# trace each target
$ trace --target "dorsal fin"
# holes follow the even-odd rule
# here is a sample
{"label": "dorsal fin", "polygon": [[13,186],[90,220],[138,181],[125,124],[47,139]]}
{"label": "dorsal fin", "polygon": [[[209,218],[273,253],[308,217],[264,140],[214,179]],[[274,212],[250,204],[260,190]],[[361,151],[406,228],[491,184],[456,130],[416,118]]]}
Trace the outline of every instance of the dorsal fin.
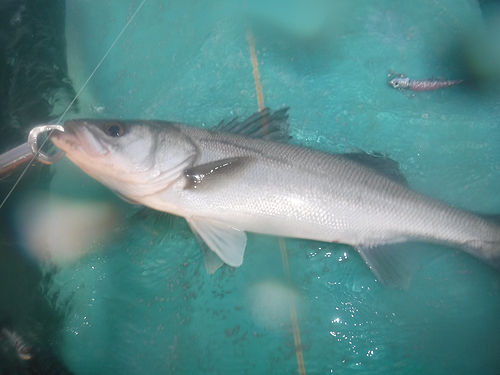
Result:
{"label": "dorsal fin", "polygon": [[253,138],[257,138],[276,141],[277,142],[286,142],[291,138],[288,133],[289,126],[287,122],[288,117],[288,113],[289,106],[272,112],[269,108],[265,108],[260,111],[255,113],[240,123],[237,118],[235,118],[226,124],[223,120],[213,129],[216,131],[232,133],[247,136]]}
{"label": "dorsal fin", "polygon": [[361,151],[354,152],[343,154],[344,157],[350,160],[357,162],[375,170],[386,177],[404,186],[408,186],[408,182],[401,171],[399,167],[399,163],[392,159],[381,153],[375,152],[371,154]]}

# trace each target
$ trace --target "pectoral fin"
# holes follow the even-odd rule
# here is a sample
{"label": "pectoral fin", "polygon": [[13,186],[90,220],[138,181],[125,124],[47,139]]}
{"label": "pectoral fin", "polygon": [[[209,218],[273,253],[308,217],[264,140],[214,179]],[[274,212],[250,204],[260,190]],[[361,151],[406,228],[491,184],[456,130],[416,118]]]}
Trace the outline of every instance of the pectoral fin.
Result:
{"label": "pectoral fin", "polygon": [[205,264],[208,273],[212,273],[220,267],[221,263],[216,260],[213,256],[216,254],[223,262],[233,267],[237,267],[242,264],[247,238],[246,233],[242,230],[233,227],[227,223],[204,218],[192,218],[187,221],[195,235],[200,237],[206,245],[214,254],[207,253],[207,249],[202,246],[202,251],[204,251],[205,260]]}
{"label": "pectoral fin", "polygon": [[230,158],[218,160],[208,163],[187,169],[184,174],[189,182],[184,189],[200,188],[202,185],[208,185],[212,181],[216,181],[237,171],[242,169],[247,162],[252,158],[248,157],[233,157],[235,158]]}

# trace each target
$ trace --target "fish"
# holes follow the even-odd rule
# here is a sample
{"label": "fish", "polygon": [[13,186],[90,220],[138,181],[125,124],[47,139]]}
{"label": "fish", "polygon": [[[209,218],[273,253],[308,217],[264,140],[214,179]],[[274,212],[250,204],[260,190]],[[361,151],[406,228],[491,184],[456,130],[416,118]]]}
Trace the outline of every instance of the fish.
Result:
{"label": "fish", "polygon": [[389,248],[408,241],[437,243],[460,249],[497,268],[500,264],[500,226],[483,217],[440,202],[411,189],[400,172],[398,163],[382,155],[359,152],[344,154],[329,153],[291,144],[289,140],[288,107],[273,111],[267,108],[240,122],[236,119],[209,129],[174,122],[147,120],[102,120],[86,119],[65,121],[64,132],[55,131],[51,136],[53,143],[66,153],[67,157],[88,174],[130,202],[184,217],[198,240],[205,257],[205,266],[209,274],[214,272],[224,263],[236,268],[242,264],[247,240],[247,232],[346,244],[355,247],[380,281],[395,286],[405,275]]}
{"label": "fish", "polygon": [[395,74],[389,74],[388,80],[388,84],[392,87],[396,89],[401,90],[408,89],[414,91],[428,91],[435,90],[456,85],[460,84],[465,81],[463,79],[457,80],[448,80],[426,79],[411,79],[403,75],[395,78],[391,77]]}

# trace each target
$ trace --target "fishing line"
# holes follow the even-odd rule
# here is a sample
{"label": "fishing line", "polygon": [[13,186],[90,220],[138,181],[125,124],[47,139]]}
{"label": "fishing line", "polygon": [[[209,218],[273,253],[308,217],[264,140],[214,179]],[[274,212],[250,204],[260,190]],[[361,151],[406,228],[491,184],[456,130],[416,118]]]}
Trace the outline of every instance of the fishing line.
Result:
{"label": "fishing line", "polygon": [[[143,0],[126,24],[122,29],[100,61],[89,76],[66,109],[56,122],[56,124],[60,124],[62,120],[72,106],[80,95],[83,90],[107,57],[118,41],[140,10],[147,0]],[[0,210],[16,188],[22,179],[29,168],[33,163],[38,156],[40,151],[46,143],[54,130],[52,130],[45,139],[42,143],[37,149],[36,152],[30,160],[25,168],[10,190],[9,192],[0,205]]]}
{"label": "fishing line", "polygon": [[128,27],[135,17],[146,1],[147,0],[143,0],[142,2],[131,17],[127,23],[123,28],[114,41],[95,68],[76,95],[75,97],[61,116],[56,124],[59,124],[62,119],[66,114],[79,96],[90,80],[99,68],[113,48],[122,35]]}

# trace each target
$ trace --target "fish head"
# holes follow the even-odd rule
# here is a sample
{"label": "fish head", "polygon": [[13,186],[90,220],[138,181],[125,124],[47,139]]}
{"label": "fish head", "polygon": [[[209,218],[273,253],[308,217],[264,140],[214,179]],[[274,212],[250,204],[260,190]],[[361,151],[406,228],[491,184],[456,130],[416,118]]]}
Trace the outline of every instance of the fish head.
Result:
{"label": "fish head", "polygon": [[140,201],[141,197],[153,194],[166,188],[182,176],[183,171],[188,168],[196,156],[197,149],[188,137],[184,135],[174,123],[139,120],[135,121],[95,120],[72,120],[65,123],[65,132],[56,131],[50,136],[53,143],[65,152],[68,158],[88,174],[130,201]]}
{"label": "fish head", "polygon": [[407,77],[400,77],[392,79],[387,83],[391,86],[396,89],[404,89],[409,87],[410,83],[410,79]]}

